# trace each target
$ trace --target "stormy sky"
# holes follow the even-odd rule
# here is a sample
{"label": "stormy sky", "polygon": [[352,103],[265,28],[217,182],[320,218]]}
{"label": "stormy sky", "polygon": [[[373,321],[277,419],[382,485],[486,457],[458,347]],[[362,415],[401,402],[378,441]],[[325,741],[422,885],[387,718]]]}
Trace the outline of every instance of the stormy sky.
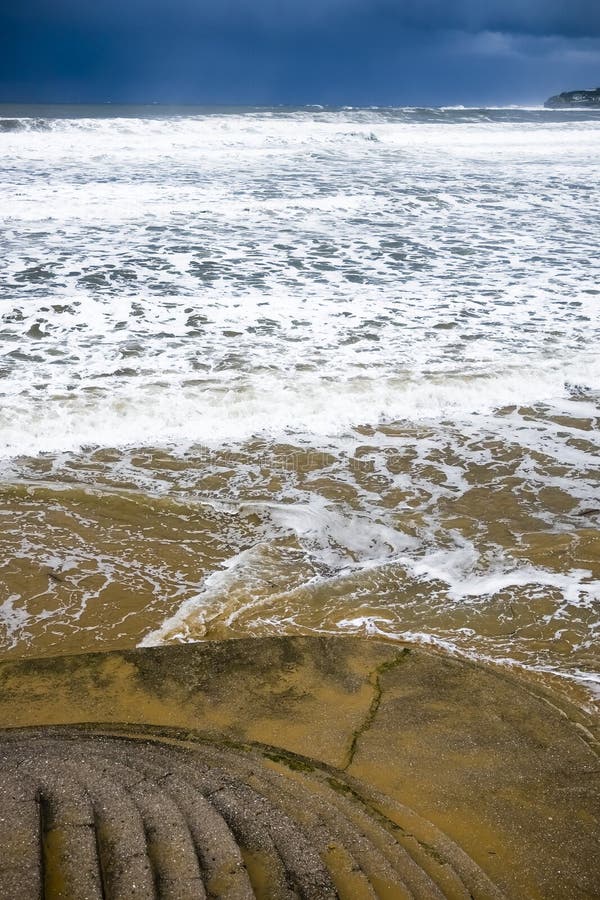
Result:
{"label": "stormy sky", "polygon": [[600,85],[600,0],[299,0],[19,0],[0,0],[0,102],[143,102],[221,104],[372,104],[413,105],[537,103],[561,90]]}

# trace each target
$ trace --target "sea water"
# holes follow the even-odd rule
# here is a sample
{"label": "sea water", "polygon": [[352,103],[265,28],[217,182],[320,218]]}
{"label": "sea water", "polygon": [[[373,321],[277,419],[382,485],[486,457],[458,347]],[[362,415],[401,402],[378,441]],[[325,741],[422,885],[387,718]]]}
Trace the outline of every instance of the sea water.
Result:
{"label": "sea water", "polygon": [[459,653],[564,676],[594,686],[600,621],[600,261],[600,114],[530,109],[285,109],[40,108],[0,107],[1,280],[0,298],[0,652],[6,657],[273,633],[361,633],[436,644]]}

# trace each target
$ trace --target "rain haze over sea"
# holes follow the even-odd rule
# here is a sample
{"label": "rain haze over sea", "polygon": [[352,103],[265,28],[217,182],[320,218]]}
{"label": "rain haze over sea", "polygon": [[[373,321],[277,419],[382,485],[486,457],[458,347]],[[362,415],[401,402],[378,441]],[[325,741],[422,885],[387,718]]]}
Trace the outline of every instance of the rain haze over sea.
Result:
{"label": "rain haze over sea", "polygon": [[275,633],[363,633],[428,642],[465,654],[559,675],[594,689],[600,616],[600,314],[599,114],[535,109],[248,108],[208,110],[106,107],[70,109],[0,107],[0,160],[2,279],[0,285],[0,648],[4,657]]}

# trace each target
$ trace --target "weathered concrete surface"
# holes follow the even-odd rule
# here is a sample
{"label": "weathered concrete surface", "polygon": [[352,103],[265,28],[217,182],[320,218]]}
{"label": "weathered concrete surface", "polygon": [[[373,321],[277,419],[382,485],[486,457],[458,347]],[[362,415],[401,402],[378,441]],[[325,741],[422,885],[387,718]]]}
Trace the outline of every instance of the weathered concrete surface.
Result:
{"label": "weathered concrete surface", "polygon": [[[478,882],[466,892],[479,897],[495,895],[473,871],[483,873],[507,896],[518,898],[594,898],[600,892],[599,836],[600,784],[597,748],[590,723],[582,713],[495,670],[414,649],[350,638],[266,638],[0,664],[0,728],[104,722],[104,735],[147,733],[147,726],[161,726],[192,734],[227,752],[256,755],[292,780],[304,777],[306,798],[328,789],[322,803],[331,802],[331,792],[364,797],[388,830],[395,821],[403,834],[431,829],[430,843],[448,871]],[[7,732],[5,766],[15,765],[14,741],[25,737]],[[44,746],[51,747],[50,737],[36,736],[37,753],[22,749],[32,759],[44,758]],[[434,880],[445,896],[460,896],[442,880],[439,871]],[[439,828],[466,853],[465,857],[450,843],[446,853]],[[380,887],[380,896],[412,895],[386,889]],[[247,782],[248,775],[239,777],[237,790]],[[361,896],[352,889],[344,896]]]}

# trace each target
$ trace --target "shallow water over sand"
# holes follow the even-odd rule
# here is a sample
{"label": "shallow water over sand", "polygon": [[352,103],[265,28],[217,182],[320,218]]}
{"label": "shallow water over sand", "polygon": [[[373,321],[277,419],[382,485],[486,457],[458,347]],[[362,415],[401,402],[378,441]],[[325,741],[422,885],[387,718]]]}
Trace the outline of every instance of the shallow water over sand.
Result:
{"label": "shallow water over sand", "polygon": [[360,632],[429,641],[467,653],[596,683],[600,619],[599,454],[600,382],[597,237],[599,116],[521,111],[274,110],[164,117],[47,118],[43,110],[25,118],[2,110],[0,145],[4,276],[0,288],[0,654],[14,656],[228,636],[290,632]]}

